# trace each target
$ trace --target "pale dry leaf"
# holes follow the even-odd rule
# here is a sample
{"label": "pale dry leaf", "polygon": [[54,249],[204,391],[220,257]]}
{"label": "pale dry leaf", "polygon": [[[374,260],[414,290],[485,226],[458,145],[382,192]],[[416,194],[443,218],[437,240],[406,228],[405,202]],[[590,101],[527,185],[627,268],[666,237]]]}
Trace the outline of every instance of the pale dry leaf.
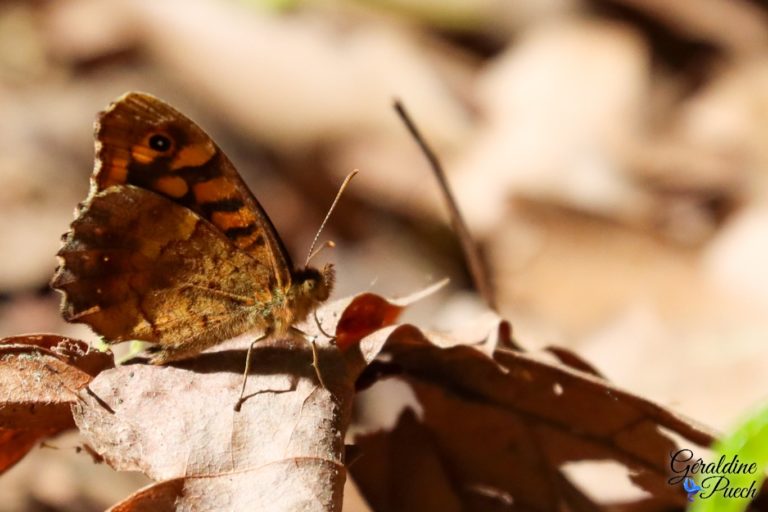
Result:
{"label": "pale dry leaf", "polygon": [[[437,74],[418,40],[406,30],[370,19],[358,19],[354,29],[340,31],[329,19],[297,11],[294,16],[277,16],[240,4],[223,4],[208,0],[193,2],[175,0],[163,2],[123,2],[143,29],[143,43],[148,52],[181,83],[190,83],[234,123],[255,137],[291,151],[319,140],[329,140],[352,131],[396,133],[399,128],[387,108],[393,92],[401,93],[428,115],[436,137],[443,141],[457,143],[465,136],[468,125],[466,113]],[[301,116],[289,116],[286,112],[302,112]],[[228,76],[225,82],[215,77]],[[186,16],[177,16],[181,8]]]}
{"label": "pale dry leaf", "polygon": [[[344,438],[350,417],[356,379],[367,363],[357,348],[357,340],[393,322],[403,307],[369,293],[331,303],[318,311],[318,320],[325,330],[334,332],[339,341],[336,346],[318,337],[319,366],[326,388],[320,387],[313,368],[311,347],[303,338],[269,339],[255,345],[246,394],[248,398],[238,413],[233,410],[239,394],[247,347],[253,336],[249,334],[230,340],[195,358],[161,367],[132,363],[100,374],[89,386],[90,393],[80,393],[80,402],[73,407],[76,423],[88,443],[116,470],[140,471],[158,482],[121,502],[112,510],[340,510],[345,477]],[[311,337],[318,333],[318,327],[308,323],[298,326]]]}
{"label": "pale dry leaf", "polygon": [[479,103],[488,120],[478,131],[473,143],[454,163],[453,183],[473,233],[492,234],[505,219],[508,199],[519,196],[544,200],[613,217],[624,218],[647,214],[650,206],[647,195],[623,170],[624,146],[638,136],[649,71],[649,51],[641,36],[627,26],[595,20],[565,19],[534,26],[482,71],[479,81]]}
{"label": "pale dry leaf", "polygon": [[703,1],[683,0],[675,2],[667,2],[663,0],[621,0],[617,3],[623,4],[638,10],[646,16],[653,18],[698,41],[707,41],[732,53],[736,56],[749,57],[757,50],[763,50],[768,44],[768,30],[766,26],[766,17],[759,7],[748,2],[731,2],[727,0],[707,0]]}
{"label": "pale dry leaf", "polygon": [[183,478],[183,496],[177,504],[178,510],[236,510],[267,508],[274,510],[337,510],[344,478],[343,437],[352,387],[344,372],[340,352],[321,346],[320,366],[328,390],[318,386],[311,364],[311,352],[304,340],[272,340],[259,344],[253,353],[253,371],[248,383],[249,398],[238,413],[232,409],[238,397],[246,353],[244,349],[208,352],[197,358],[172,366],[127,365],[101,374],[90,386],[94,396],[82,394],[82,402],[74,407],[76,422],[86,440],[117,470],[141,471],[154,480],[161,481]]}

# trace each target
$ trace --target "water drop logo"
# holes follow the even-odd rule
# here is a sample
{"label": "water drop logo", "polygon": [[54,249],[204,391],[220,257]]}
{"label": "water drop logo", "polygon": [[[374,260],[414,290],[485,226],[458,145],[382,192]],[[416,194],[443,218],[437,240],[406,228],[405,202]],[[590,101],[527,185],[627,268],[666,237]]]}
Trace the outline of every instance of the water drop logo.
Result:
{"label": "water drop logo", "polygon": [[695,482],[692,477],[686,477],[683,482],[683,486],[684,490],[688,493],[688,501],[693,502],[695,496],[702,488],[698,485]]}

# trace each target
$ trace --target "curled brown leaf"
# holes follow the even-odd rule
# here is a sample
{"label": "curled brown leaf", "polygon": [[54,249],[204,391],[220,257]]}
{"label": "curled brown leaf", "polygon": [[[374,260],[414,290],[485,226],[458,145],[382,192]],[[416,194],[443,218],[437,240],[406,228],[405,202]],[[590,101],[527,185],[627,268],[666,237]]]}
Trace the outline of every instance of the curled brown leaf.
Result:
{"label": "curled brown leaf", "polygon": [[38,441],[74,426],[70,405],[76,402],[78,391],[86,387],[95,375],[113,364],[111,355],[92,350],[85,342],[51,334],[14,336],[0,340],[0,387],[3,391],[0,401],[0,472],[5,471],[23,457]]}

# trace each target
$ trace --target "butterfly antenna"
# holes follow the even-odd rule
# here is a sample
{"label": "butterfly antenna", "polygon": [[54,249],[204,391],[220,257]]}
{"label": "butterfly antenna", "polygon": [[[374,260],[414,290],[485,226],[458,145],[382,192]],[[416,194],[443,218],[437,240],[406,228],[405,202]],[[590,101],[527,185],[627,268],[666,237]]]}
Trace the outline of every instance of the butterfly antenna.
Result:
{"label": "butterfly antenna", "polygon": [[320,247],[317,251],[313,252],[319,237],[342,195],[351,180],[359,171],[356,169],[347,175],[340,187],[335,198],[317,232],[310,247],[306,261],[305,266],[309,264],[310,260],[315,256],[323,249],[327,247],[333,247],[336,245],[332,242],[327,242]]}
{"label": "butterfly antenna", "polygon": [[326,248],[333,248],[336,246],[335,242],[329,240],[324,243],[307,257],[305,264],[305,266],[321,252]]}

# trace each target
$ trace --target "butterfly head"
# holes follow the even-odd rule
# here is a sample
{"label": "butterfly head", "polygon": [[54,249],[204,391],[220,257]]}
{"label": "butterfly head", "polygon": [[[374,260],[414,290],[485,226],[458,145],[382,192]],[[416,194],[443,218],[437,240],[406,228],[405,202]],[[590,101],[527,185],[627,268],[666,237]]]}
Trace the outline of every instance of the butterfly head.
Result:
{"label": "butterfly head", "polygon": [[332,264],[326,264],[321,271],[312,267],[307,267],[297,272],[295,276],[298,297],[312,308],[327,300],[333,288],[335,281],[335,271]]}

